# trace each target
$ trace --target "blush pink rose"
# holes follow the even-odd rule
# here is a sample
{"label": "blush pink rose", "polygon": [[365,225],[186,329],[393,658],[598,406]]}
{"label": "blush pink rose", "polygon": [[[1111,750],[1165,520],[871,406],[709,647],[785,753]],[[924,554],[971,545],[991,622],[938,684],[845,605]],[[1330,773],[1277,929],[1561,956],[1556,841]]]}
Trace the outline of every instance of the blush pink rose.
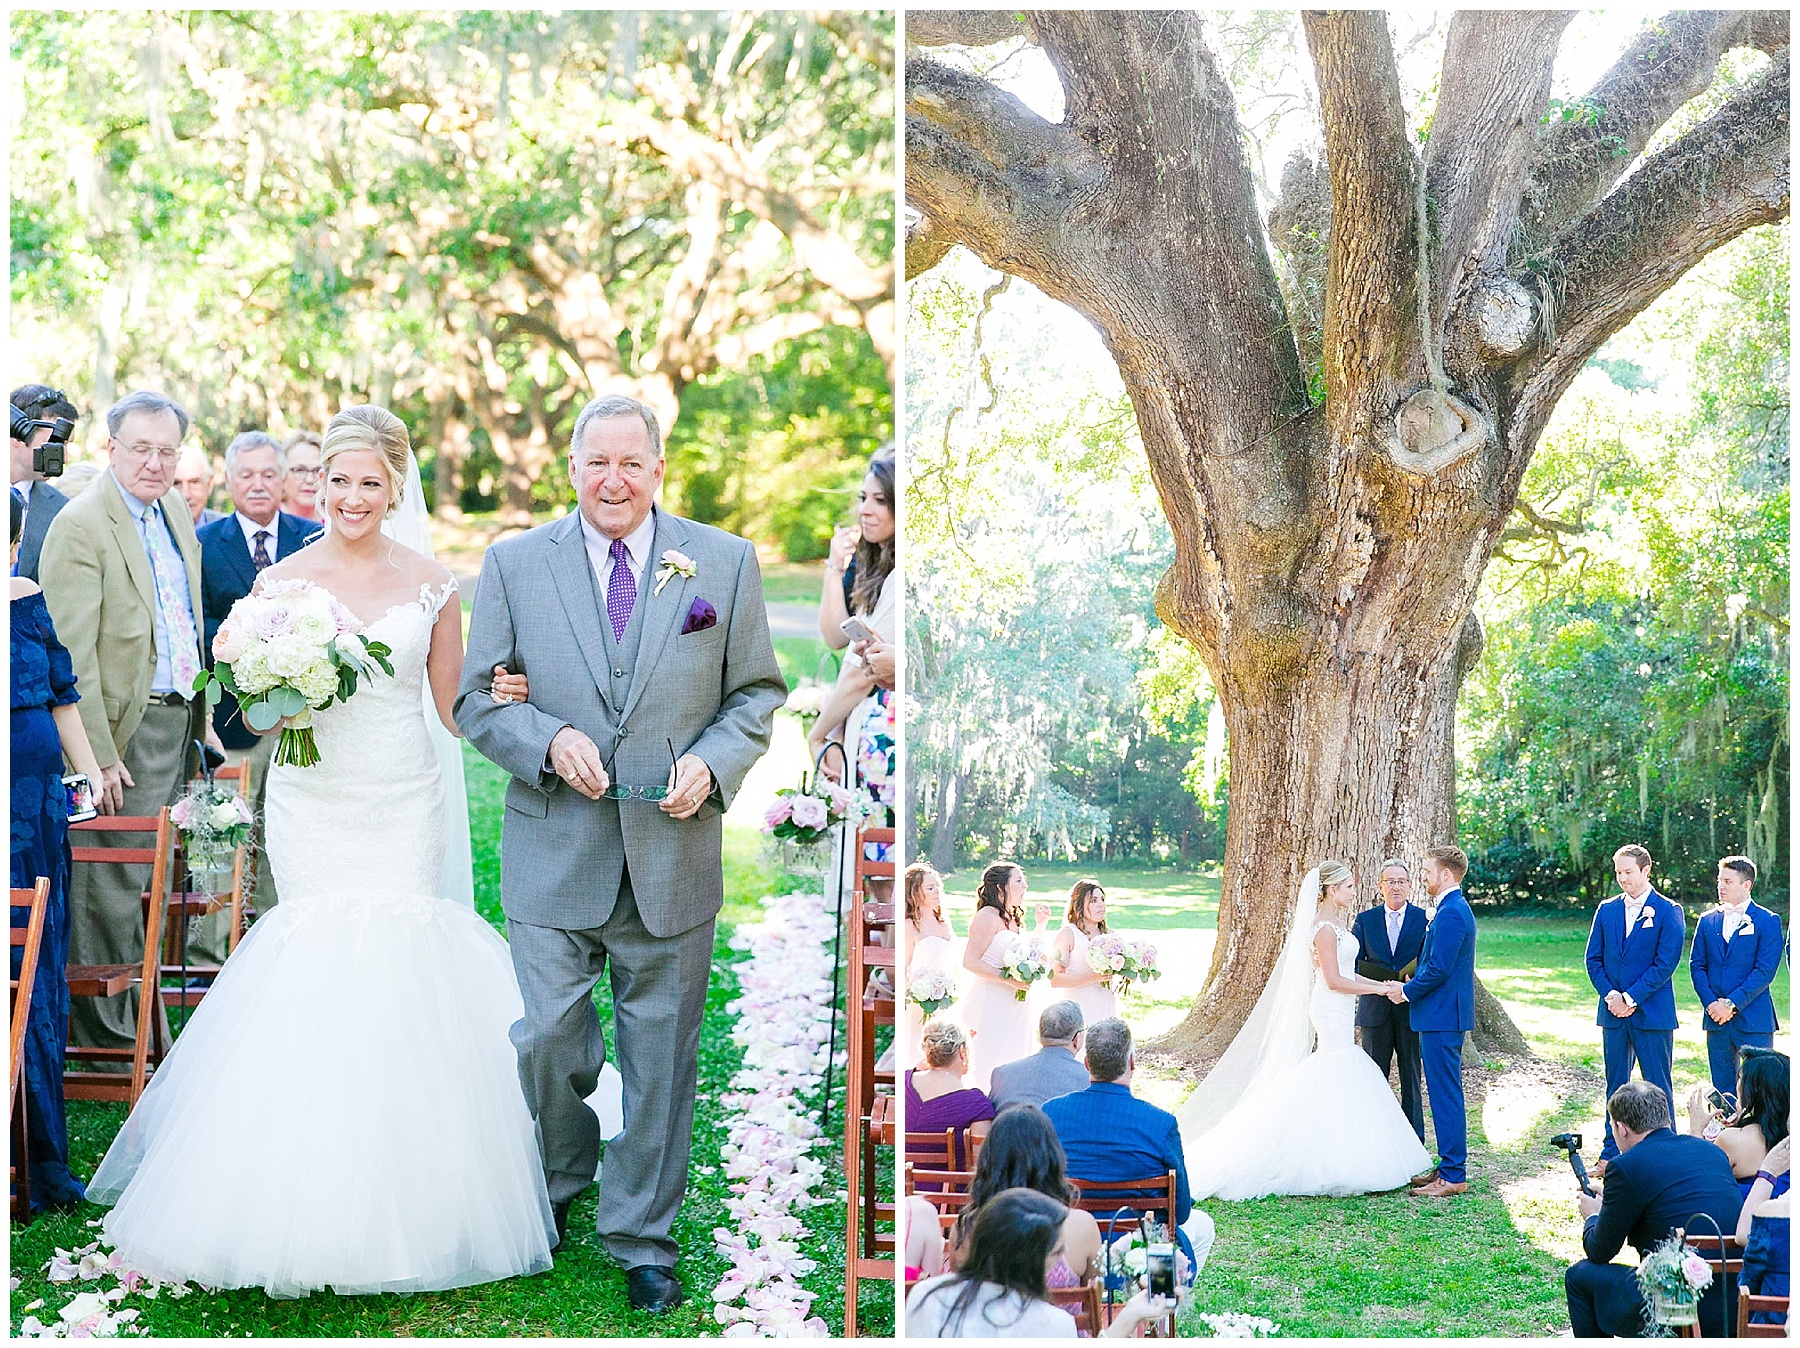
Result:
{"label": "blush pink rose", "polygon": [[793,799],[792,816],[795,823],[803,828],[816,829],[825,827],[828,822],[828,808],[826,802],[812,796],[801,796]]}
{"label": "blush pink rose", "polygon": [[235,624],[228,620],[220,626],[215,635],[212,648],[215,660],[229,664],[235,663],[243,654],[248,644],[248,636]]}

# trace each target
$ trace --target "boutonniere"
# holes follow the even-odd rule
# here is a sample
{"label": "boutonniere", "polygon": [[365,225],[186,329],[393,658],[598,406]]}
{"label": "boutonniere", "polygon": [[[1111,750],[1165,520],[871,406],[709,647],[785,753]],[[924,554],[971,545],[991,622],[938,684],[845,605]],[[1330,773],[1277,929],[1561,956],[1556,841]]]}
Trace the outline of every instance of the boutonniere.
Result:
{"label": "boutonniere", "polygon": [[1654,911],[1646,907],[1644,914],[1639,925],[1642,928],[1651,928],[1654,924]]}
{"label": "boutonniere", "polygon": [[653,593],[658,596],[667,583],[677,575],[691,580],[697,573],[697,566],[693,560],[679,551],[672,549],[664,552],[660,559],[660,565],[656,573],[656,582]]}

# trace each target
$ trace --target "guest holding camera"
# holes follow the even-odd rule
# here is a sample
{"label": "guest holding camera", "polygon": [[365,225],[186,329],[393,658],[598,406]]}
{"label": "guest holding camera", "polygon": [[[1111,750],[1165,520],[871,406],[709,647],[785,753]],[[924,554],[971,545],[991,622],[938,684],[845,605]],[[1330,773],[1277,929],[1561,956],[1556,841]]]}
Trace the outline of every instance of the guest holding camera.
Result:
{"label": "guest holding camera", "polygon": [[[1715,1091],[1709,1100],[1708,1088],[1697,1085],[1688,1100],[1689,1133],[1715,1143],[1725,1154],[1746,1193],[1770,1149],[1789,1135],[1790,1061],[1786,1055],[1769,1048],[1748,1048],[1743,1051],[1735,1096],[1736,1108],[1728,1111]],[[1786,1193],[1785,1176],[1775,1193]]]}
{"label": "guest holding camera", "polygon": [[1700,917],[1690,953],[1690,975],[1705,1014],[1704,1023],[1712,1085],[1722,1094],[1732,1092],[1737,1074],[1736,1057],[1748,1047],[1771,1048],[1778,1022],[1769,989],[1777,973],[1785,946],[1780,916],[1752,901],[1752,889],[1758,870],[1746,856],[1728,856],[1719,862],[1716,883],[1718,906]]}
{"label": "guest holding camera", "polygon": [[[69,653],[59,640],[39,585],[17,575],[11,581],[11,887],[31,888],[40,877],[49,879],[49,894],[24,1041],[23,1082],[32,1208],[72,1206],[85,1199],[83,1184],[69,1171],[63,1076],[70,1000],[66,972],[69,938],[69,887],[71,860],[67,831],[69,807],[63,781],[65,761],[97,783],[101,773],[75,705],[80,698]],[[16,563],[25,515],[23,497],[15,488],[11,495],[11,553]],[[14,946],[12,978],[20,977],[23,948]]]}
{"label": "guest holding camera", "polygon": [[[972,1225],[958,1271],[920,1282],[907,1299],[907,1337],[946,1338],[1078,1338],[1073,1318],[1048,1300],[1048,1272],[1062,1258],[1064,1233],[1069,1211],[1064,1203],[1033,1189],[1015,1188],[1001,1192],[985,1203]],[[1112,1324],[1100,1332],[1106,1337],[1129,1337],[1146,1322],[1167,1314],[1176,1303],[1141,1291],[1119,1310]]]}
{"label": "guest holding camera", "polygon": [[[25,513],[13,572],[35,581],[38,577],[40,553],[51,522],[71,497],[49,483],[35,468],[35,448],[49,439],[53,429],[48,425],[35,428],[29,441],[11,440],[11,483],[24,499]],[[43,384],[28,384],[11,391],[10,403],[35,421],[77,420],[79,413],[61,392]]]}
{"label": "guest holding camera", "polygon": [[[1625,845],[1614,853],[1614,866],[1621,893],[1598,905],[1585,957],[1591,982],[1600,996],[1596,1021],[1601,1028],[1606,1085],[1609,1096],[1630,1078],[1634,1063],[1643,1078],[1663,1089],[1670,1117],[1674,1112],[1672,1077],[1674,1031],[1678,1024],[1672,981],[1685,945],[1685,915],[1680,906],[1654,890],[1650,880],[1651,854],[1641,846]],[[1609,1123],[1600,1157],[1602,1171],[1619,1152]]]}
{"label": "guest holding camera", "polygon": [[[1642,1257],[1681,1227],[1698,1233],[1705,1225],[1689,1223],[1698,1213],[1712,1217],[1722,1232],[1734,1230],[1743,1201],[1724,1152],[1701,1139],[1675,1133],[1662,1087],[1642,1080],[1626,1082],[1614,1091],[1608,1101],[1609,1126],[1619,1151],[1605,1172],[1602,1195],[1579,1197],[1585,1257],[1565,1271],[1565,1288],[1571,1324],[1577,1338],[1638,1336],[1644,1328],[1644,1303],[1633,1267],[1610,1262],[1628,1241]],[[1717,1279],[1700,1302],[1700,1324],[1718,1323],[1725,1293]]]}

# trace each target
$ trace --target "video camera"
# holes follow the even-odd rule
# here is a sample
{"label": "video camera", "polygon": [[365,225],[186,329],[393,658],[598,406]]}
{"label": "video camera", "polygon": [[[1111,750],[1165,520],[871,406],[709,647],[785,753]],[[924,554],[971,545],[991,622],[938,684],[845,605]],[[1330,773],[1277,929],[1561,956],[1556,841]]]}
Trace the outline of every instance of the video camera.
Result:
{"label": "video camera", "polygon": [[1583,1193],[1591,1196],[1595,1195],[1581,1153],[1583,1141],[1581,1133],[1563,1133],[1550,1138],[1551,1145],[1563,1150],[1567,1153],[1571,1167]]}
{"label": "video camera", "polygon": [[60,476],[65,468],[67,442],[74,429],[74,423],[66,418],[56,418],[48,420],[34,420],[19,408],[9,403],[11,437],[23,443],[29,443],[33,435],[42,428],[49,428],[52,434],[41,444],[33,447],[33,470],[38,476],[49,478]]}

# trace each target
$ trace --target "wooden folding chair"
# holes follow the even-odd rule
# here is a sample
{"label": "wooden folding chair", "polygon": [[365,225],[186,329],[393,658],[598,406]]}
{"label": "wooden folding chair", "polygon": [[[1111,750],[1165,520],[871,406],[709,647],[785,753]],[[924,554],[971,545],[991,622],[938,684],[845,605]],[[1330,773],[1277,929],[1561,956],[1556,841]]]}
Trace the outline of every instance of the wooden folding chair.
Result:
{"label": "wooden folding chair", "polygon": [[1737,1306],[1736,1338],[1788,1338],[1789,1326],[1782,1323],[1752,1323],[1751,1316],[1758,1313],[1789,1313],[1789,1296],[1755,1295],[1740,1285]]}
{"label": "wooden folding chair", "polygon": [[[1690,1232],[1685,1237],[1686,1244],[1695,1250],[1712,1270],[1715,1284],[1722,1284],[1728,1298],[1743,1267],[1744,1244],[1733,1234],[1724,1235],[1722,1242],[1720,1237],[1709,1234],[1699,1236]],[[1710,1324],[1683,1325],[1677,1337],[1698,1338],[1716,1335],[1721,1327],[1715,1322]],[[1712,1319],[1703,1308],[1700,1319],[1704,1321]]]}
{"label": "wooden folding chair", "polygon": [[1049,1288],[1049,1301],[1072,1314],[1079,1337],[1099,1338],[1105,1326],[1101,1284],[1096,1280],[1070,1287]]}
{"label": "wooden folding chair", "polygon": [[893,842],[894,830],[861,829],[845,844],[854,848],[852,891],[848,928],[848,1000],[852,1022],[847,1037],[846,1111],[844,1161],[847,1194],[846,1227],[845,1335],[857,1336],[858,1284],[868,1278],[891,1282],[896,1267],[895,1203],[881,1200],[878,1161],[880,1149],[894,1144],[892,1070],[877,1069],[877,1028],[895,1023],[894,997],[881,995],[869,976],[873,970],[886,969],[890,988],[895,961],[893,905],[871,902],[866,893],[869,878],[894,877],[894,863],[868,860],[866,843]]}
{"label": "wooden folding chair", "polygon": [[1152,1214],[1167,1227],[1172,1237],[1176,1227],[1176,1173],[1172,1168],[1166,1174],[1125,1181],[1095,1181],[1072,1176],[1070,1180],[1080,1192],[1075,1206],[1095,1214],[1101,1225],[1103,1237],[1107,1232],[1108,1218],[1128,1210],[1133,1214]]}
{"label": "wooden folding chair", "polygon": [[71,856],[75,864],[147,864],[151,866],[150,892],[163,898],[148,905],[145,920],[145,939],[141,964],[68,965],[70,997],[112,997],[126,992],[135,985],[140,991],[134,1048],[70,1044],[66,1050],[66,1060],[94,1063],[131,1063],[130,1074],[88,1070],[64,1070],[64,1092],[67,1099],[119,1101],[134,1105],[166,1051],[155,990],[159,985],[163,919],[172,882],[172,828],[167,805],[154,816],[106,816],[70,825],[71,834],[94,833],[150,835],[153,845],[136,847],[84,845],[72,838]]}
{"label": "wooden folding chair", "polygon": [[35,984],[48,906],[50,880],[40,876],[31,889],[12,888],[11,907],[29,909],[26,926],[11,925],[11,948],[21,950],[20,976],[10,979],[10,1084],[12,1219],[26,1224],[32,1220],[30,1197],[28,1123],[25,1099],[21,1091],[24,1048],[32,993]]}

